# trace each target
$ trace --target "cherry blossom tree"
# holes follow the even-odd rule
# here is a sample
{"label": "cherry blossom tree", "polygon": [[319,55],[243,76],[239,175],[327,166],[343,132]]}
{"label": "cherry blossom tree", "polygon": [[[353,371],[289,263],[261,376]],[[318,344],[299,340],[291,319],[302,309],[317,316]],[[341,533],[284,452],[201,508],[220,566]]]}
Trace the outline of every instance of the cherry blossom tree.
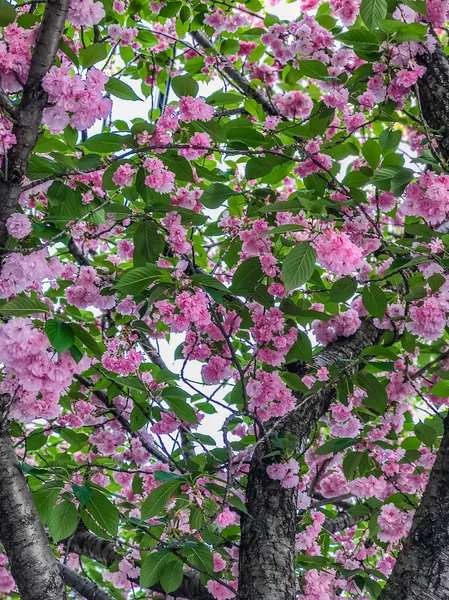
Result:
{"label": "cherry blossom tree", "polygon": [[279,7],[276,2],[221,0],[0,0],[0,597],[25,600],[183,598],[189,600],[371,600],[446,600],[449,596],[449,133],[448,0],[301,0]]}

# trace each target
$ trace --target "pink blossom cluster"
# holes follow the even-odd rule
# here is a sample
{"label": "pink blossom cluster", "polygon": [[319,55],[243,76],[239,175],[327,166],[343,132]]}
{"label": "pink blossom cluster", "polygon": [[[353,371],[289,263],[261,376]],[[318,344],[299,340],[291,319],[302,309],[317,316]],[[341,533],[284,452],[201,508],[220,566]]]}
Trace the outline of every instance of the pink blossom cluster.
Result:
{"label": "pink blossom cluster", "polygon": [[5,554],[0,554],[0,593],[8,595],[15,589],[15,583],[13,578],[10,572],[3,566],[7,564],[8,560]]}
{"label": "pink blossom cluster", "polygon": [[216,10],[206,15],[203,22],[214,29],[214,33],[218,34],[224,31],[235,32],[240,28],[249,26],[250,22],[244,14],[237,12],[230,15],[225,14],[222,9],[216,9]]}
{"label": "pink blossom cluster", "polygon": [[179,150],[178,153],[179,155],[184,157],[188,160],[195,160],[208,153],[211,144],[211,140],[210,136],[206,133],[196,133],[189,139],[189,148],[184,148]]}
{"label": "pink blossom cluster", "polygon": [[175,174],[168,169],[160,159],[156,158],[147,158],[144,162],[143,167],[150,173],[145,179],[145,185],[162,194],[169,193],[173,191],[175,184],[174,182],[175,178]]}
{"label": "pink blossom cluster", "polygon": [[162,219],[162,224],[167,228],[169,240],[172,245],[174,251],[178,254],[186,254],[190,252],[191,246],[187,240],[187,231],[185,227],[181,225],[181,215],[171,211],[166,217]]}
{"label": "pink blossom cluster", "polygon": [[166,300],[162,300],[154,303],[160,316],[161,321],[167,325],[170,325],[172,331],[179,332],[186,331],[193,326],[201,330],[211,323],[211,319],[208,307],[208,301],[207,294],[201,290],[198,289],[193,293],[186,291],[181,292],[175,299],[174,304]]}
{"label": "pink blossom cluster", "polygon": [[332,568],[325,571],[319,571],[315,569],[310,570],[305,572],[304,577],[305,582],[303,588],[303,593],[298,596],[298,600],[335,600],[335,589],[336,585],[335,576],[335,572]]}
{"label": "pink blossom cluster", "polygon": [[201,371],[204,382],[209,385],[218,384],[232,376],[231,365],[231,360],[218,356],[211,356],[206,364],[202,366]]}
{"label": "pink blossom cluster", "polygon": [[378,518],[378,523],[381,529],[377,536],[383,542],[395,543],[407,536],[411,526],[414,513],[414,511],[405,512],[400,511],[394,504],[390,503],[382,506],[380,515]]}
{"label": "pink blossom cluster", "polygon": [[312,524],[307,526],[304,531],[297,535],[296,540],[296,551],[299,552],[305,550],[307,555],[311,556],[320,554],[320,549],[316,541],[322,529],[322,526],[325,520],[325,517],[323,513],[313,510],[311,512]]}
{"label": "pink blossom cluster", "polygon": [[112,181],[117,185],[121,187],[127,187],[131,186],[133,181],[133,177],[136,172],[136,169],[132,168],[128,162],[124,164],[119,166],[115,172],[112,176]]}
{"label": "pink blossom cluster", "polygon": [[254,302],[249,305],[254,326],[249,329],[254,339],[258,343],[257,356],[258,360],[274,366],[279,366],[285,361],[285,356],[291,348],[296,340],[297,336],[297,330],[292,327],[285,333],[286,325],[283,314],[280,310],[274,307],[267,310],[260,304]]}
{"label": "pink blossom cluster", "polygon": [[[327,321],[318,320],[314,320],[312,324],[312,330],[318,342],[325,345],[335,341],[340,337],[348,337],[352,335],[357,331],[361,324],[360,318],[356,310],[350,309]],[[316,310],[324,310],[324,306],[316,304],[312,306]]]}
{"label": "pink blossom cluster", "polygon": [[309,117],[312,111],[313,106],[313,102],[307,94],[296,90],[283,94],[275,94],[273,97],[273,102],[275,106],[284,117],[295,119],[296,118],[300,118],[305,119]]}
{"label": "pink blossom cluster", "polygon": [[191,189],[187,186],[185,187],[178,187],[175,192],[171,197],[171,204],[175,206],[180,206],[189,210],[192,210],[197,213],[201,211],[202,205],[200,201],[199,201],[203,193],[203,190],[196,186]]}
{"label": "pink blossom cluster", "polygon": [[214,108],[206,104],[205,100],[201,98],[194,98],[190,96],[185,96],[179,99],[180,119],[181,121],[188,122],[196,120],[203,121],[207,121],[211,120],[214,114]]}
{"label": "pink blossom cluster", "polygon": [[116,337],[108,343],[106,351],[102,354],[102,365],[107,369],[116,373],[126,376],[137,371],[140,364],[144,359],[143,355],[133,348],[126,348]]}
{"label": "pink blossom cluster", "polygon": [[259,370],[254,378],[250,378],[247,385],[247,392],[250,399],[249,409],[257,413],[261,420],[266,421],[273,417],[279,417],[283,416],[295,408],[295,399],[291,391],[285,384],[277,372],[269,373]]}
{"label": "pink blossom cluster", "polygon": [[14,295],[29,289],[36,291],[41,291],[41,283],[45,280],[54,280],[64,275],[63,266],[56,256],[48,260],[48,251],[43,249],[29,254],[11,253],[6,257],[0,277],[0,298],[8,298]]}
{"label": "pink blossom cluster", "polygon": [[34,327],[30,318],[13,318],[5,324],[0,324],[0,333],[2,340],[0,351],[0,362],[4,365],[6,372],[6,377],[0,384],[0,392],[10,394],[13,402],[11,410],[11,416],[25,422],[38,418],[48,419],[57,416],[59,412],[58,401],[65,391],[71,384],[74,374],[79,374],[89,366],[90,360],[86,356],[77,364],[68,351],[58,354],[52,349],[46,334]]}
{"label": "pink blossom cluster", "polygon": [[101,295],[101,288],[99,287],[102,281],[97,272],[93,267],[82,266],[72,286],[66,288],[66,300],[72,305],[80,309],[85,309],[90,306],[94,306],[102,310],[107,310],[112,308],[116,302],[116,296]]}
{"label": "pink blossom cluster", "polygon": [[112,103],[109,98],[104,97],[104,86],[109,78],[106,74],[95,68],[90,68],[84,81],[79,74],[72,76],[70,63],[64,61],[59,67],[53,66],[43,79],[43,87],[49,95],[49,102],[54,105],[43,110],[43,121],[52,133],[58,133],[62,131],[69,125],[79,130],[85,130],[92,126],[97,119],[104,119],[111,113]]}
{"label": "pink blossom cluster", "polygon": [[37,33],[37,28],[25,29],[21,28],[15,23],[11,23],[4,28],[3,34],[0,34],[0,87],[6,92],[19,92],[22,88],[22,82],[26,82],[32,55],[31,48],[34,45]]}
{"label": "pink blossom cluster", "polygon": [[283,463],[274,463],[265,468],[270,479],[280,481],[281,486],[284,488],[291,488],[296,487],[299,483],[299,479],[298,474],[300,469],[298,463],[295,459],[291,458]]}
{"label": "pink blossom cluster", "polygon": [[14,213],[6,220],[6,227],[9,234],[13,237],[17,239],[21,239],[27,237],[31,233],[32,229],[32,225],[29,219],[26,214],[20,213]]}
{"label": "pink blossom cluster", "polygon": [[348,275],[361,267],[363,254],[362,250],[351,241],[347,234],[338,232],[329,228],[315,238],[313,244],[317,253],[317,259],[321,266],[326,269],[337,275]]}
{"label": "pink blossom cluster", "polygon": [[422,174],[417,182],[410,183],[405,190],[405,199],[400,206],[401,211],[406,215],[422,217],[432,225],[438,225],[446,219],[449,208],[449,176],[443,174],[437,175],[431,170]]}
{"label": "pink blossom cluster", "polygon": [[417,303],[410,308],[409,314],[411,321],[406,323],[406,327],[410,332],[422,337],[429,341],[433,341],[439,339],[443,334],[443,330],[447,322],[446,314],[437,298],[431,297],[426,299],[421,303]]}
{"label": "pink blossom cluster", "polygon": [[90,26],[98,24],[105,15],[105,10],[101,1],[87,0],[71,0],[71,1],[67,18],[69,22],[75,25],[86,26]]}

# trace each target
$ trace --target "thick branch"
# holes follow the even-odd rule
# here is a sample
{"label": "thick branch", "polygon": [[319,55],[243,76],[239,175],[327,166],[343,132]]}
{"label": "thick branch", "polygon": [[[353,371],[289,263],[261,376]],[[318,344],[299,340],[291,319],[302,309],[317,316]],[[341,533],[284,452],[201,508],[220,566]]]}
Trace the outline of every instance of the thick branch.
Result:
{"label": "thick branch", "polygon": [[200,31],[191,32],[193,38],[204,50],[212,50],[218,57],[220,61],[224,66],[221,68],[241,92],[246,96],[253,99],[262,106],[267,115],[275,116],[279,115],[278,111],[274,107],[271,102],[253,87],[252,87],[248,81],[232,64],[226,57],[218,54],[213,44],[203,32]]}
{"label": "thick branch", "polygon": [[392,573],[378,600],[447,600],[449,596],[449,524],[448,520],[449,510],[449,417],[446,417],[444,424],[444,433],[434,466],[426,489],[421,502],[416,512],[410,533],[398,558]]}
{"label": "thick branch", "polygon": [[[21,470],[9,436],[9,425],[4,412],[0,412],[0,540],[8,557],[12,575],[18,588],[21,600],[64,600],[66,596],[64,586],[48,540],[33,501],[29,488]],[[0,401],[6,402],[7,396],[2,395]]]}
{"label": "thick branch", "polygon": [[[242,516],[242,532],[240,550],[240,574],[239,599],[244,600],[294,600],[296,591],[296,582],[294,564],[295,549],[297,488],[285,489],[278,482],[269,478],[266,472],[266,467],[277,458],[263,458],[269,450],[269,440],[257,446],[252,460],[247,487],[247,513]],[[314,427],[329,407],[335,396],[335,388],[323,388],[320,392],[306,399],[298,398],[298,408],[280,421],[276,432],[281,438],[288,434],[296,436],[299,449],[303,449]],[[342,369],[347,368],[348,361],[355,359],[365,347],[374,345],[379,341],[381,333],[374,326],[370,320],[366,320],[353,337],[341,339],[330,345],[314,357],[314,366],[319,367],[332,365]],[[302,366],[299,362],[296,370],[301,371]],[[268,429],[274,425],[274,421],[267,424]]]}
{"label": "thick branch", "polygon": [[47,95],[42,86],[42,79],[53,64],[59,47],[69,6],[71,0],[47,0],[46,6],[31,62],[28,78],[23,90],[22,97],[17,113],[13,133],[16,138],[16,144],[9,150],[4,166],[4,181],[0,182],[0,248],[4,248],[7,237],[6,220],[15,210],[20,197],[22,177],[26,174],[28,162],[38,138],[42,116],[47,100]]}
{"label": "thick branch", "polygon": [[107,592],[101,589],[94,583],[83,577],[70,569],[65,565],[58,563],[58,567],[65,584],[73,590],[79,593],[84,598],[87,600],[115,600]]}

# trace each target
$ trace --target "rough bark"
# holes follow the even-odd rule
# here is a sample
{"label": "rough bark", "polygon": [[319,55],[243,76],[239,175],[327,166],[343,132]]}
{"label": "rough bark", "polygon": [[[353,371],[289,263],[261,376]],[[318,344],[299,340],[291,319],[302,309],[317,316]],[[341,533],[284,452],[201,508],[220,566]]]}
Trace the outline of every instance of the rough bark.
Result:
{"label": "rough bark", "polygon": [[47,95],[42,86],[42,79],[53,65],[60,42],[69,6],[71,0],[47,0],[46,6],[31,62],[28,78],[23,90],[21,102],[17,108],[11,109],[14,113],[15,121],[13,133],[16,137],[16,143],[9,151],[5,160],[3,178],[0,182],[0,248],[4,248],[7,237],[6,220],[15,211],[20,197],[22,180],[26,172],[29,160],[39,135],[42,116],[47,100]]}
{"label": "rough bark", "polygon": [[[65,588],[46,535],[33,501],[31,493],[21,470],[9,436],[9,424],[4,411],[0,412],[0,541],[4,548],[10,565],[12,575],[18,588],[21,600],[62,600],[66,599]],[[4,395],[0,398],[6,403]]]}
{"label": "rough bark", "polygon": [[114,600],[112,596],[100,588],[93,582],[83,577],[70,569],[65,565],[58,563],[58,567],[65,584],[73,590],[80,594],[84,598],[87,600]]}
{"label": "rough bark", "polygon": [[422,65],[426,67],[426,71],[423,77],[418,80],[416,93],[421,113],[429,128],[434,131],[430,131],[430,138],[437,138],[439,151],[445,160],[449,160],[449,61],[439,40],[435,37],[436,45],[435,51],[431,54],[427,53],[421,56],[417,57],[417,61]]}
{"label": "rough bark", "polygon": [[[249,514],[242,516],[242,529],[240,555],[239,600],[294,600],[297,586],[294,565],[295,550],[297,489],[283,489],[278,482],[267,477],[266,467],[276,459],[263,457],[271,450],[268,440],[257,445],[252,461],[248,478],[246,506]],[[285,418],[280,420],[280,425],[275,432],[281,438],[288,434],[296,436],[298,448],[303,448],[313,428],[329,407],[335,396],[335,388],[326,388],[303,402],[303,398],[298,398],[299,407]],[[366,320],[354,336],[340,340],[330,345],[313,359],[316,367],[336,365],[346,369],[348,360],[354,359],[365,347],[376,344],[380,337],[380,333],[370,321]],[[267,430],[274,425],[274,421],[267,424]],[[299,362],[297,369],[303,368]]]}
{"label": "rough bark", "polygon": [[431,473],[430,479],[420,504],[416,512],[410,533],[399,556],[392,573],[378,600],[447,600],[449,596],[449,433],[449,417],[446,417],[444,424],[444,433],[434,466]]}

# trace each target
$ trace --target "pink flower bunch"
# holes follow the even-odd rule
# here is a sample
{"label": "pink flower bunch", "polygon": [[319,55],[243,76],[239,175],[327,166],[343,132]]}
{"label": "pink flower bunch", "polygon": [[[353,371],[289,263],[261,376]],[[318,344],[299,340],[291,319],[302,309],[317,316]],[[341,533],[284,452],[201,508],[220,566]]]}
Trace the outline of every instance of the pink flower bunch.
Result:
{"label": "pink flower bunch", "polygon": [[58,401],[70,385],[74,374],[79,374],[89,366],[90,359],[85,357],[77,364],[68,351],[58,355],[53,350],[45,333],[34,327],[30,318],[13,318],[5,324],[0,324],[0,334],[2,341],[0,349],[0,361],[5,366],[6,376],[0,385],[0,393],[9,393],[13,401],[11,416],[25,422],[38,418],[48,419],[57,416],[59,412]]}
{"label": "pink flower bunch", "polygon": [[410,511],[406,513],[401,511],[393,504],[389,503],[382,506],[380,515],[378,518],[378,523],[381,529],[381,530],[378,534],[378,539],[384,542],[395,543],[407,536],[411,526],[414,513],[414,511]]}
{"label": "pink flower bunch", "polygon": [[321,266],[326,269],[337,275],[347,275],[354,272],[361,266],[363,254],[362,250],[351,241],[347,234],[338,232],[329,228],[319,235],[313,242],[315,248],[317,253],[317,259]]}
{"label": "pink flower bunch", "polygon": [[27,237],[31,233],[32,229],[32,224],[26,214],[20,213],[14,213],[7,219],[6,223],[6,227],[9,234],[13,237],[17,239],[21,239]]}
{"label": "pink flower bunch", "polygon": [[313,102],[309,96],[302,92],[296,90],[283,94],[275,94],[273,97],[273,102],[275,106],[284,117],[291,118],[300,118],[305,119],[309,117],[313,108]]}
{"label": "pink flower bunch", "polygon": [[175,178],[175,174],[166,167],[160,159],[156,158],[147,158],[144,162],[143,166],[150,174],[145,179],[145,185],[162,194],[169,193],[173,191],[175,184],[174,182]]}
{"label": "pink flower bunch", "polygon": [[230,600],[235,597],[234,593],[222,584],[217,581],[213,580],[209,580],[206,585],[208,592],[217,600]]}
{"label": "pink flower bunch", "polygon": [[20,82],[26,82],[32,55],[31,48],[34,45],[38,29],[35,27],[31,29],[24,29],[20,27],[14,22],[5,27],[3,35],[0,41],[0,87],[6,92],[17,92],[21,90],[22,86]]}
{"label": "pink flower bunch", "polygon": [[116,296],[111,296],[101,295],[99,285],[101,281],[96,271],[93,267],[86,267],[84,266],[80,268],[79,274],[73,285],[66,289],[66,297],[68,302],[80,309],[85,309],[90,306],[94,306],[100,309],[105,310],[111,309],[116,304]]}
{"label": "pink flower bunch", "polygon": [[422,174],[417,182],[410,183],[405,190],[405,200],[400,206],[401,211],[406,215],[422,217],[432,225],[439,224],[445,220],[449,209],[449,176],[442,174],[437,176],[434,172],[430,171]]}
{"label": "pink flower bunch", "polygon": [[299,479],[298,475],[299,471],[299,465],[297,461],[291,458],[284,463],[274,463],[265,468],[270,479],[274,480],[278,480],[283,488],[291,488],[296,487],[299,483]]}
{"label": "pink flower bunch", "polygon": [[281,417],[295,408],[295,399],[291,391],[282,380],[277,372],[269,373],[259,370],[254,378],[250,378],[247,387],[247,392],[250,399],[250,409],[256,412],[261,420],[266,421],[273,417]]}
{"label": "pink flower bunch", "polygon": [[187,231],[181,224],[181,215],[171,211],[166,217],[162,219],[162,223],[168,230],[169,238],[174,250],[178,254],[185,254],[191,251],[191,245],[186,241]]}
{"label": "pink flower bunch", "polygon": [[345,26],[349,26],[354,24],[358,14],[360,6],[358,0],[331,0],[330,5],[336,15],[342,22]]}
{"label": "pink flower bunch", "polygon": [[201,372],[204,382],[208,385],[214,385],[218,384],[232,376],[232,372],[230,368],[231,363],[230,360],[217,356],[211,356],[207,363],[202,366]]}
{"label": "pink flower bunch", "polygon": [[186,291],[180,293],[175,299],[174,304],[166,300],[162,300],[155,303],[155,306],[163,323],[171,326],[171,330],[179,332],[188,330],[193,325],[201,330],[211,323],[211,319],[208,307],[208,301],[206,293],[198,289],[193,293]]}
{"label": "pink flower bunch", "polygon": [[101,1],[95,2],[92,0],[71,0],[67,20],[74,25],[87,26],[95,25],[99,23],[105,15],[105,10]]}
{"label": "pink flower bunch", "polygon": [[[361,324],[360,318],[356,310],[350,309],[334,317],[327,321],[315,320],[312,323],[312,330],[318,342],[325,345],[335,341],[340,337],[348,337],[352,335],[357,331]],[[315,305],[311,308],[318,310],[323,309],[322,305]]]}
{"label": "pink flower bunch", "polygon": [[319,554],[319,550],[316,541],[322,529],[322,525],[325,521],[325,517],[323,513],[313,510],[311,512],[312,524],[306,527],[306,529],[299,534],[296,539],[296,551],[298,552],[302,550],[306,551],[307,555],[314,555]]}
{"label": "pink flower bunch", "polygon": [[137,371],[140,364],[144,359],[143,355],[139,352],[132,348],[127,349],[122,345],[117,338],[115,338],[109,342],[108,341],[107,350],[103,353],[102,360],[103,367],[118,374],[126,376]]}
{"label": "pink flower bunch", "polygon": [[178,428],[179,424],[177,420],[175,414],[169,411],[164,411],[161,415],[161,420],[154,424],[151,428],[152,433],[158,435],[169,434],[173,432]]}
{"label": "pink flower bunch", "polygon": [[326,571],[319,571],[315,569],[308,570],[304,574],[305,583],[303,587],[303,595],[298,595],[298,600],[335,600],[335,589],[336,585],[335,576],[335,571],[332,569],[326,569]]}
{"label": "pink flower bunch", "polygon": [[411,321],[406,323],[406,328],[412,333],[422,337],[429,341],[433,341],[439,339],[443,334],[443,330],[447,322],[445,311],[441,307],[437,299],[433,297],[424,300],[421,305],[416,304],[410,308],[410,317]]}
{"label": "pink flower bunch", "polygon": [[186,96],[179,99],[180,119],[181,121],[188,122],[196,120],[203,121],[207,121],[211,120],[214,114],[214,108],[206,104],[205,100],[201,98],[194,98],[190,96]]}
{"label": "pink flower bunch", "polygon": [[267,310],[260,304],[254,302],[249,305],[254,326],[249,329],[258,346],[257,353],[257,357],[259,361],[265,362],[273,366],[279,366],[285,361],[285,356],[291,348],[296,340],[297,336],[297,330],[292,327],[285,334],[286,325],[283,314],[280,310],[274,307]]}
{"label": "pink flower bunch", "polygon": [[204,192],[199,187],[195,186],[192,190],[187,187],[181,187],[177,188],[175,194],[171,196],[171,204],[175,206],[180,206],[187,209],[197,212],[201,212],[202,205],[199,200]]}
{"label": "pink flower bunch", "polygon": [[[195,160],[208,153],[209,152],[208,148],[211,144],[211,140],[210,136],[206,133],[196,133],[190,138],[189,142],[190,148],[180,149],[178,152],[179,155],[184,157],[188,160]],[[205,149],[201,149],[201,147],[206,147]]]}
{"label": "pink flower bunch", "polygon": [[48,261],[48,251],[45,249],[28,254],[13,253],[9,254],[5,260],[2,271],[0,275],[0,298],[8,298],[27,289],[39,290],[41,286],[41,282],[46,279],[50,280],[54,280],[62,275],[63,267],[58,258],[54,257]]}
{"label": "pink flower bunch", "polygon": [[2,163],[3,157],[16,143],[16,136],[12,132],[13,123],[4,117],[0,116],[0,166]]}
{"label": "pink flower bunch", "polygon": [[64,61],[59,67],[53,66],[43,79],[43,87],[49,95],[49,101],[55,105],[43,110],[43,123],[49,128],[52,133],[59,133],[69,125],[79,130],[85,130],[92,126],[97,119],[104,119],[110,114],[112,106],[111,99],[103,97],[105,84],[109,78],[106,74],[95,68],[90,68],[84,81],[80,75],[71,75],[72,65]]}
{"label": "pink flower bunch", "polygon": [[213,28],[215,33],[220,33],[224,31],[235,32],[241,27],[247,27],[250,23],[247,17],[240,13],[233,13],[229,16],[224,13],[220,8],[209,14],[208,13],[204,19],[204,23]]}
{"label": "pink flower bunch", "polygon": [[128,187],[132,185],[133,177],[134,173],[136,173],[136,169],[132,168],[128,162],[124,164],[119,166],[115,172],[112,176],[112,181],[117,185],[121,187]]}
{"label": "pink flower bunch", "polygon": [[429,20],[433,27],[438,28],[442,28],[446,24],[449,19],[449,3],[445,0],[426,0],[426,6]]}
{"label": "pink flower bunch", "polygon": [[4,565],[8,562],[7,558],[5,554],[0,554],[0,593],[8,595],[15,589],[15,582],[10,572],[5,569]]}

